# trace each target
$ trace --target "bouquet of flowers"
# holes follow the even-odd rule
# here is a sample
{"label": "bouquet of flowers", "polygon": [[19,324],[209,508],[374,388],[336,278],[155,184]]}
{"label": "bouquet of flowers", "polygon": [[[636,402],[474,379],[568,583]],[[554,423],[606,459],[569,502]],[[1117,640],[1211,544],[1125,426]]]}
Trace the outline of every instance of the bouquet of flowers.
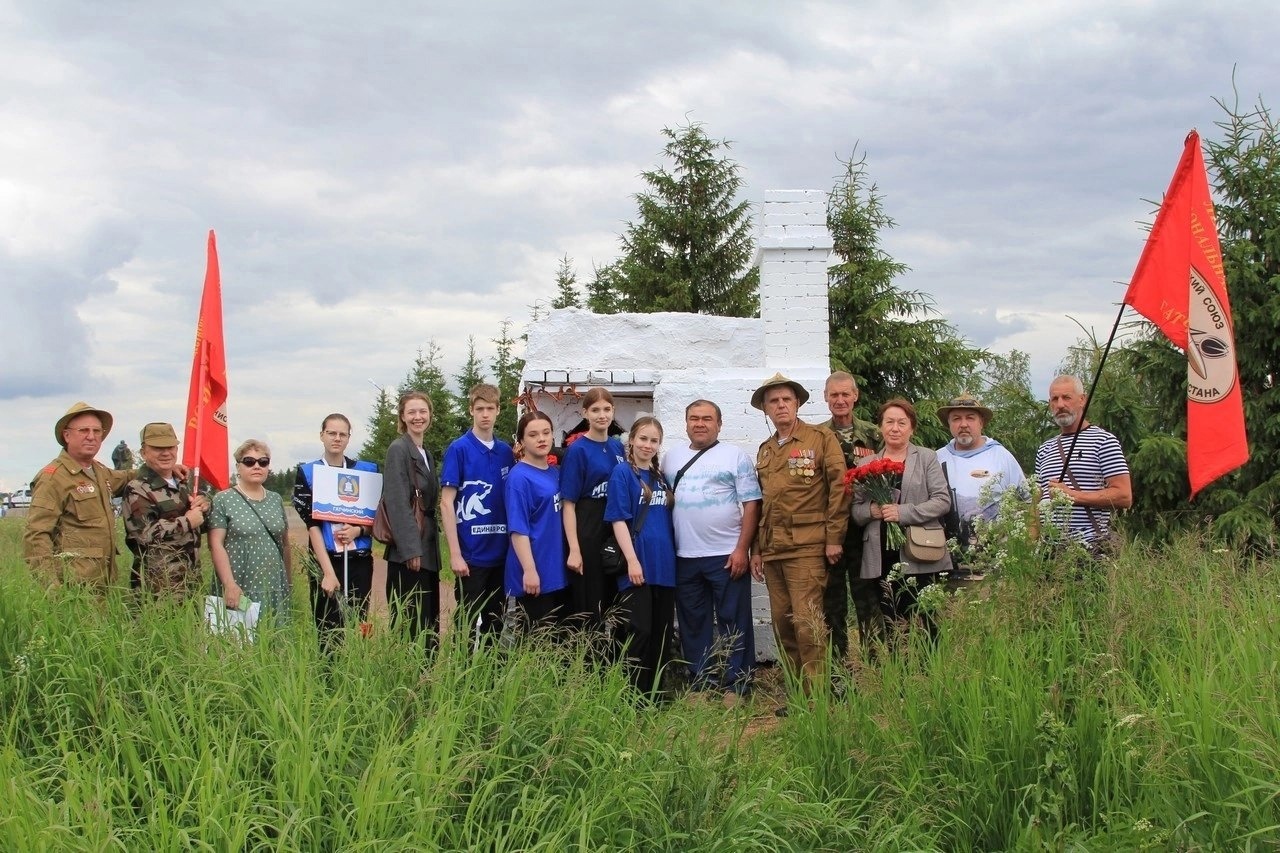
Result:
{"label": "bouquet of flowers", "polygon": [[[856,486],[862,489],[872,502],[878,504],[895,503],[895,490],[900,489],[902,477],[905,469],[904,463],[881,457],[848,470],[844,479],[845,492],[850,495]],[[886,546],[893,550],[900,550],[905,543],[905,534],[898,522],[885,522]]]}

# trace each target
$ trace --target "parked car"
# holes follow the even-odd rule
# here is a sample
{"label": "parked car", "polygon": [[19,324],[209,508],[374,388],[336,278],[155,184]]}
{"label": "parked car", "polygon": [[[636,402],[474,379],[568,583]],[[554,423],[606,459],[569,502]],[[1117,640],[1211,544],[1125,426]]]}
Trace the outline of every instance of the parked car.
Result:
{"label": "parked car", "polygon": [[8,506],[12,508],[27,508],[31,505],[32,491],[29,487],[16,491],[11,494],[8,499]]}

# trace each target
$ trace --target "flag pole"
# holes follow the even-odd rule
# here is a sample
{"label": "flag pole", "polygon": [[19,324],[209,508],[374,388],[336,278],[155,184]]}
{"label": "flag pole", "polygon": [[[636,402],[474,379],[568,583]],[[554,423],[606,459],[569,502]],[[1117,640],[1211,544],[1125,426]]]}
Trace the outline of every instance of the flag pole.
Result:
{"label": "flag pole", "polygon": [[1060,482],[1065,478],[1069,467],[1069,461],[1072,457],[1082,426],[1085,422],[1089,406],[1092,401],[1094,392],[1100,380],[1101,373],[1107,359],[1125,309],[1125,303],[1121,302],[1113,327],[1104,347],[1103,353],[1096,369],[1086,397],[1079,421],[1074,429],[1071,441],[1058,478]]}
{"label": "flag pole", "polygon": [[[196,412],[195,443],[197,448],[203,448],[202,437],[204,421],[204,412],[207,404],[205,391],[209,370],[209,341],[202,335],[199,343],[200,351],[200,365],[198,385],[199,393]],[[201,455],[197,452],[192,472],[193,478],[191,489],[193,495],[199,493]]]}

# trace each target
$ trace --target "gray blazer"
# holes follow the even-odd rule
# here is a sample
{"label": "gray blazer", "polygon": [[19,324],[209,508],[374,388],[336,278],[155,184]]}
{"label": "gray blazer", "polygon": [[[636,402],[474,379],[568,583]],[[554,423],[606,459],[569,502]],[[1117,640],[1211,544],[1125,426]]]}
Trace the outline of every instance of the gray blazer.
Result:
{"label": "gray blazer", "polygon": [[[437,540],[436,508],[439,501],[439,482],[434,462],[428,467],[417,447],[407,435],[402,435],[389,445],[384,469],[383,494],[394,541],[386,550],[386,560],[394,562],[404,562],[413,557],[421,557],[421,571],[439,572],[440,567]],[[415,479],[427,517],[422,532],[417,531],[410,500],[413,479]],[[426,451],[429,460],[431,452]]]}
{"label": "gray blazer", "polygon": [[[932,528],[942,528],[942,521],[951,506],[950,489],[934,450],[909,444],[899,501],[900,524],[904,527],[911,525],[921,525]],[[881,577],[881,524],[870,515],[871,502],[865,494],[858,492],[851,508],[851,516],[854,523],[863,526],[861,578],[872,579]],[[953,568],[949,553],[940,560],[932,563],[919,563],[903,558],[905,574],[921,574],[949,571]],[[882,458],[883,450],[863,461]]]}

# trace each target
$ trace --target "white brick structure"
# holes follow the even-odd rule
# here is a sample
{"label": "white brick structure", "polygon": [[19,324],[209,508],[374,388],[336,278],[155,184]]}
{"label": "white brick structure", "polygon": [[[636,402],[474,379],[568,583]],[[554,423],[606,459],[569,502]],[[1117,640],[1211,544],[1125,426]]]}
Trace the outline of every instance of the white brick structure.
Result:
{"label": "white brick structure", "polygon": [[[760,212],[756,262],[760,268],[760,318],[734,318],[678,313],[597,315],[577,308],[556,310],[530,327],[521,386],[527,400],[553,418],[557,445],[581,418],[579,396],[596,384],[608,388],[615,397],[618,421],[625,429],[641,413],[654,413],[664,424],[666,445],[684,441],[684,407],[699,397],[717,402],[724,414],[720,440],[740,445],[751,455],[772,430],[763,413],[750,407],[751,392],[777,371],[805,385],[812,397],[799,416],[812,423],[829,417],[821,393],[829,371],[827,267],[832,241],[826,227],[826,194],[815,190],[768,191]],[[757,586],[758,657],[773,659],[775,653],[762,584]]]}

